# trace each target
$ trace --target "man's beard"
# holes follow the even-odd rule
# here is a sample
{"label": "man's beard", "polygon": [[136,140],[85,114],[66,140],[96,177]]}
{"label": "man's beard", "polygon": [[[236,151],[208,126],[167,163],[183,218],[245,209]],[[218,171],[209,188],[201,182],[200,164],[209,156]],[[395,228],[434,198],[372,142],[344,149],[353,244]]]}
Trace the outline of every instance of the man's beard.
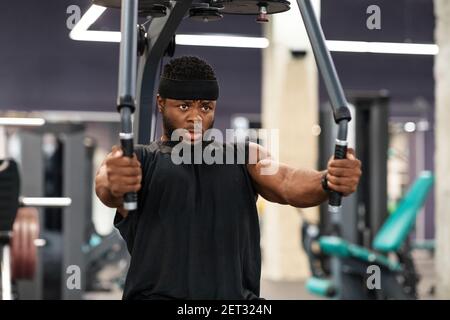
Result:
{"label": "man's beard", "polygon": [[[162,119],[165,132],[164,132],[168,139],[171,140],[173,132],[178,129],[183,129],[181,128],[177,128],[169,118],[163,112],[162,115]],[[205,129],[205,131],[212,128],[214,124],[214,120],[213,120],[208,128]]]}

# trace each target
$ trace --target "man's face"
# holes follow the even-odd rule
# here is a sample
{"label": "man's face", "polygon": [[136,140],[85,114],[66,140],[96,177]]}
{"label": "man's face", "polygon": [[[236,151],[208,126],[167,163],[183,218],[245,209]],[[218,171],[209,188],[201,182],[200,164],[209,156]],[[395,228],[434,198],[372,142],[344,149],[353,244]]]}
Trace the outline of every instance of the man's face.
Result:
{"label": "man's face", "polygon": [[177,100],[165,98],[165,100],[158,95],[158,101],[159,111],[162,115],[163,121],[163,128],[165,136],[170,140],[173,131],[177,129],[186,129],[189,133],[184,138],[191,142],[201,140],[205,131],[213,127],[214,119],[214,114],[216,106],[216,101],[202,100]]}

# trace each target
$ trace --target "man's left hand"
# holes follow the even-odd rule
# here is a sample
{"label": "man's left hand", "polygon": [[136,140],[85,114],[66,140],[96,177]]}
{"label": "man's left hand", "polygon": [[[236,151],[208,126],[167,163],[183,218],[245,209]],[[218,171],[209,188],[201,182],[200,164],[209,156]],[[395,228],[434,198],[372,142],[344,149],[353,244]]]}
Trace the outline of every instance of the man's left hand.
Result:
{"label": "man's left hand", "polygon": [[327,168],[327,172],[328,188],[334,191],[340,192],[343,196],[347,196],[356,191],[362,173],[361,168],[361,161],[356,158],[354,149],[348,148],[347,152],[346,159],[334,159],[334,157],[329,160]]}

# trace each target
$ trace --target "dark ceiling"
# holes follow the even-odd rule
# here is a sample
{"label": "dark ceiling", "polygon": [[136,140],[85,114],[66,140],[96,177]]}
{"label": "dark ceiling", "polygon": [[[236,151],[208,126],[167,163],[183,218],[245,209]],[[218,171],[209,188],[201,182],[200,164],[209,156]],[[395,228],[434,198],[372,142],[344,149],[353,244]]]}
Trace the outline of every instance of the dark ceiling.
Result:
{"label": "dark ceiling", "polygon": [[[321,17],[325,35],[329,39],[338,40],[393,42],[434,43],[434,23],[433,0],[341,0],[337,1],[325,0],[322,4],[322,13]],[[333,57],[345,90],[375,90],[388,89],[392,97],[391,114],[396,115],[412,115],[423,114],[423,108],[415,101],[420,100],[426,100],[430,107],[429,117],[432,117],[434,99],[433,56],[411,55],[377,54],[333,53]],[[366,10],[370,5],[379,5],[381,13],[381,30],[369,30],[366,26],[367,17]],[[321,100],[326,100],[326,94],[321,86]]]}
{"label": "dark ceiling", "polygon": [[[117,80],[118,43],[78,42],[68,38],[69,31],[66,27],[67,7],[74,4],[79,5],[84,13],[89,6],[90,0],[18,0],[0,2],[0,109],[30,110],[49,109],[115,111]],[[432,0],[338,0],[322,0],[322,22],[327,39],[377,41],[407,41],[432,43],[434,23]],[[375,90],[384,88],[389,90],[399,110],[418,97],[423,97],[432,104],[434,87],[432,70],[433,56],[411,56],[339,53],[333,55],[345,89]],[[190,54],[203,57],[215,67],[221,83],[222,91],[218,121],[222,125],[227,125],[231,114],[239,112],[248,113],[259,112],[261,101],[261,50],[250,49],[193,47],[179,47],[175,55]],[[180,33],[214,32],[253,35],[262,35],[262,29],[251,17],[227,16],[221,22],[201,23],[190,21],[183,22],[179,29]],[[369,32],[365,25],[367,5],[380,5],[382,16],[382,30]],[[93,27],[102,30],[119,30],[119,13],[115,10],[108,10]],[[321,99],[325,101],[326,95],[321,90]]]}

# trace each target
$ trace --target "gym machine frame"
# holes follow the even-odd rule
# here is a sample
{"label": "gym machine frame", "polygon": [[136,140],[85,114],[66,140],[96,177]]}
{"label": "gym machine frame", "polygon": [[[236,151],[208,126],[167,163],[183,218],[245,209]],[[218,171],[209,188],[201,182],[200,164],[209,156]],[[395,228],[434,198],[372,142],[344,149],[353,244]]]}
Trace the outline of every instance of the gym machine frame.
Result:
{"label": "gym machine frame", "polygon": [[[41,232],[40,238],[45,229],[45,217],[43,208],[62,208],[64,237],[62,242],[64,254],[62,264],[61,273],[64,278],[60,285],[61,294],[63,299],[82,299],[81,295],[84,288],[84,276],[82,280],[82,290],[69,290],[66,285],[66,270],[69,265],[78,265],[83,273],[84,269],[82,246],[85,244],[84,233],[78,231],[84,229],[87,219],[84,214],[79,214],[86,211],[86,204],[90,205],[90,201],[86,201],[85,191],[79,187],[92,180],[79,172],[87,172],[86,152],[83,141],[85,136],[83,126],[69,124],[65,125],[58,124],[46,125],[45,129],[38,128],[31,130],[25,130],[18,133],[21,147],[18,161],[20,165],[20,171],[28,174],[21,177],[21,194],[28,197],[19,197],[18,202],[21,206],[38,208],[39,214],[39,228]],[[44,190],[44,158],[42,153],[43,137],[44,132],[63,133],[61,137],[64,142],[64,175],[68,179],[64,179],[63,192],[68,197],[45,197]],[[37,300],[44,299],[44,288],[43,275],[45,266],[43,260],[43,247],[37,251],[37,260],[33,279],[20,279],[15,282],[15,287],[20,299],[31,300]],[[7,284],[1,292],[0,299],[13,299],[11,280],[11,259],[10,252],[3,253],[3,257],[8,256],[2,260],[1,274],[3,283]],[[39,246],[46,246],[45,242]]]}
{"label": "gym machine frame", "polygon": [[[138,10],[138,0],[121,0],[121,32],[122,36],[120,50],[118,100],[118,109],[121,115],[122,131],[120,135],[121,142],[125,156],[131,157],[133,153],[132,113],[136,110],[137,114],[134,130],[138,143],[146,144],[155,139],[154,135],[156,123],[156,116],[151,117],[154,106],[155,89],[157,80],[156,76],[159,64],[174,37],[177,28],[193,3],[193,0],[181,1],[171,1],[172,6],[168,8],[165,16],[151,21],[140,49],[141,58],[137,70],[136,62],[138,35],[142,32],[142,28],[137,28]],[[330,100],[334,118],[338,128],[334,154],[335,159],[345,159],[347,151],[347,136],[348,122],[351,121],[351,116],[345,96],[332,59],[326,44],[323,32],[310,0],[297,0],[300,11],[315,57],[317,65],[325,84]],[[328,208],[333,226],[333,234],[339,236],[341,227],[341,194],[330,191]],[[136,194],[126,194],[124,204],[125,208],[132,210],[137,207]],[[334,258],[333,265],[334,282],[340,287],[340,261]],[[151,118],[150,131],[145,123]],[[137,73],[137,93],[136,90],[136,69]],[[136,95],[138,100],[135,102]]]}

